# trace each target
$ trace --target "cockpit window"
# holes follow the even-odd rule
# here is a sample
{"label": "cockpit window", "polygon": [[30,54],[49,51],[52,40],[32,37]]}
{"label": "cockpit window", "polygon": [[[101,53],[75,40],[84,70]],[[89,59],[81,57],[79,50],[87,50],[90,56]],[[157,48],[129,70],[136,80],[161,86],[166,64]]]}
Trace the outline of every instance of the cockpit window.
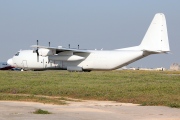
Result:
{"label": "cockpit window", "polygon": [[19,53],[18,51],[15,55],[15,56],[19,56],[20,51]]}

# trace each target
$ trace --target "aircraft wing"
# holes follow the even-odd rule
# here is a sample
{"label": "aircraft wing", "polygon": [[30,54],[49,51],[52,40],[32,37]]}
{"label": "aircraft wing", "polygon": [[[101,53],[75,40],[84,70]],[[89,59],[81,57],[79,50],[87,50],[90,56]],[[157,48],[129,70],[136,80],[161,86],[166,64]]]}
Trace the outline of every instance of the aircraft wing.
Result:
{"label": "aircraft wing", "polygon": [[54,47],[50,47],[37,45],[33,45],[30,47],[37,48],[43,48],[52,50],[56,50],[58,52],[70,51],[78,53],[89,53],[91,52],[87,50],[77,49],[73,49],[69,48],[57,47],[58,48]]}

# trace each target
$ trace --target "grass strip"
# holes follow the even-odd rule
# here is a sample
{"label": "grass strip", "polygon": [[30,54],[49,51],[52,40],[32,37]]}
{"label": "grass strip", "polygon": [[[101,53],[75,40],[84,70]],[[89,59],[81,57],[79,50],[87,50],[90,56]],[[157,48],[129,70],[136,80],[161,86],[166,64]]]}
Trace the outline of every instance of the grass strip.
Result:
{"label": "grass strip", "polygon": [[25,95],[11,94],[4,94],[0,93],[0,100],[4,100],[15,101],[21,101],[32,102],[36,102],[51,104],[63,105],[67,103],[62,99],[58,98],[54,98],[42,96],[30,95]]}
{"label": "grass strip", "polygon": [[35,95],[54,96],[68,97],[73,98],[91,100],[108,100],[120,102],[141,104],[142,105],[146,105],[154,106],[152,105],[161,106],[168,106],[173,107],[180,108],[180,72],[172,71],[140,71],[123,70],[119,71],[94,71],[89,73],[83,72],[78,72],[56,71],[29,71],[25,72],[9,71],[0,71],[0,84],[1,82],[0,91],[0,100],[6,100],[10,99],[15,100],[25,100],[19,96],[12,96],[10,95],[4,96],[4,94],[27,94],[32,96],[27,97],[24,99],[36,101],[41,101],[41,99],[47,99],[42,101],[57,102],[51,99],[45,98],[34,98]]}

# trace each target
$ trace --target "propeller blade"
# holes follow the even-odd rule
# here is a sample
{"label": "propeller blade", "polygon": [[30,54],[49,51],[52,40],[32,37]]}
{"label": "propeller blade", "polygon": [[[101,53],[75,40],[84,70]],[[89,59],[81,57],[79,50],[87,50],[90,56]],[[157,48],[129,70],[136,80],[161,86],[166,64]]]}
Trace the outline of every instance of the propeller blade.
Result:
{"label": "propeller blade", "polygon": [[[36,50],[37,56],[37,62],[39,62],[39,55],[38,48],[39,50],[38,46]],[[37,41],[37,47],[38,45],[38,39]]]}
{"label": "propeller blade", "polygon": [[37,41],[37,46],[38,44],[38,39]]}

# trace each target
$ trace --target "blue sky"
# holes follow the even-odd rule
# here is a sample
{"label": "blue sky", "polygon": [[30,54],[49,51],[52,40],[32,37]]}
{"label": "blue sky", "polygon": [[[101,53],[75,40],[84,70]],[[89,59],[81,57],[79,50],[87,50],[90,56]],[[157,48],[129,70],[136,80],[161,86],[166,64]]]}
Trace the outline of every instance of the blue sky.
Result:
{"label": "blue sky", "polygon": [[107,50],[133,46],[140,44],[149,26],[149,25],[155,14],[160,12],[164,13],[166,17],[169,36],[170,46],[172,54],[153,55],[145,58],[129,65],[129,66],[140,67],[164,67],[169,68],[170,65],[175,62],[180,63],[180,42],[179,44],[180,36],[180,13],[179,15],[180,7],[180,0],[175,0],[171,1],[165,0],[137,1],[133,0],[66,0],[0,0],[0,61],[5,61],[13,56],[18,51],[21,49],[31,49],[30,46],[36,43],[37,38],[41,45],[48,45],[49,40],[51,42],[51,46],[59,46],[68,47],[68,44],[71,44],[71,47],[76,48],[79,43],[81,48],[84,49],[108,49]]}

